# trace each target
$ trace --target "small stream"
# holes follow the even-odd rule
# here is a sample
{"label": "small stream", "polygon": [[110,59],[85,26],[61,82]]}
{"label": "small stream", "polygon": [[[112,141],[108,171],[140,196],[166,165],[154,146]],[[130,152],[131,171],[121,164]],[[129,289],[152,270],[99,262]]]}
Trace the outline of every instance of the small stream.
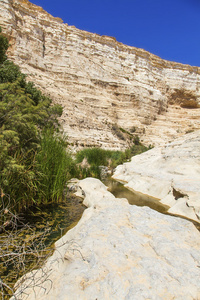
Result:
{"label": "small stream", "polygon": [[167,213],[167,211],[169,207],[160,203],[158,199],[151,197],[147,195],[136,193],[132,191],[127,188],[121,183],[111,178],[104,180],[104,184],[108,187],[108,190],[117,198],[126,198],[131,205],[143,206],[147,206],[159,212],[163,213]]}
{"label": "small stream", "polygon": [[199,223],[185,217],[172,214],[168,212],[169,206],[167,206],[163,204],[159,201],[159,199],[151,197],[150,196],[134,192],[134,191],[127,188],[121,183],[111,178],[107,178],[102,182],[107,186],[109,191],[117,198],[126,198],[131,205],[144,206],[150,207],[150,208],[159,212],[165,214],[180,218],[185,219],[193,223],[198,230],[200,231],[200,225]]}
{"label": "small stream", "polygon": [[[23,259],[23,263],[18,256],[11,256],[6,259],[0,259],[0,279],[10,287],[13,288],[17,280],[22,276],[33,268],[39,268],[47,257],[52,254],[54,243],[66,233],[70,229],[75,226],[81,217],[85,208],[79,198],[71,196],[66,198],[65,202],[61,203],[46,205],[40,208],[30,210],[21,216],[20,224],[26,225],[16,230],[11,230],[6,233],[0,233],[0,255],[11,253],[21,253],[23,250],[23,245],[26,244],[26,251],[35,251],[36,248],[36,257],[28,255]],[[0,288],[0,299],[10,299],[12,294],[9,290]],[[44,258],[40,257],[42,254]]]}
{"label": "small stream", "polygon": [[30,210],[32,211],[27,212],[23,219],[24,223],[28,223],[36,232],[49,228],[47,236],[45,240],[45,244],[47,247],[53,244],[60,238],[70,229],[76,225],[80,219],[85,208],[85,207],[82,203],[79,198],[72,196],[67,197],[65,201],[61,203],[51,204],[45,206],[40,209]]}

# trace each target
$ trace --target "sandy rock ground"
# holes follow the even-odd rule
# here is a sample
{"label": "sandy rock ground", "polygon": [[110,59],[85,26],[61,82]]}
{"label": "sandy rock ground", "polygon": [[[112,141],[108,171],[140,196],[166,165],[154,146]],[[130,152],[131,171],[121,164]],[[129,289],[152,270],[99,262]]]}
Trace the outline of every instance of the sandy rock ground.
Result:
{"label": "sandy rock ground", "polygon": [[[200,237],[199,232],[190,221],[161,214],[146,207],[138,207],[129,205],[126,199],[116,199],[98,179],[88,178],[79,182],[79,195],[84,194],[84,203],[88,206],[78,224],[56,243],[56,249],[52,257],[50,257],[42,269],[36,271],[35,275],[24,281],[18,291],[20,294],[20,290],[27,294],[18,295],[18,299],[52,300],[56,299],[63,300],[126,299],[134,300],[151,299],[186,299],[200,299]],[[25,289],[27,285],[33,284],[37,281],[37,287]]]}

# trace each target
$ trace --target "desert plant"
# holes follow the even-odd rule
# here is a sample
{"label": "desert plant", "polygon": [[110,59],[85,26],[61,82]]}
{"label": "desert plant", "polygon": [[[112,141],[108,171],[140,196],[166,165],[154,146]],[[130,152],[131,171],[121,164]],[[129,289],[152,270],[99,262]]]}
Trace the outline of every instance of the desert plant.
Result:
{"label": "desert plant", "polygon": [[135,136],[134,137],[133,141],[135,145],[139,145],[140,144],[140,140],[138,136],[137,135]]}
{"label": "desert plant", "polygon": [[120,129],[117,124],[115,124],[112,126],[112,130],[113,132],[119,139],[124,140],[125,140],[124,133],[123,135],[123,130]]}

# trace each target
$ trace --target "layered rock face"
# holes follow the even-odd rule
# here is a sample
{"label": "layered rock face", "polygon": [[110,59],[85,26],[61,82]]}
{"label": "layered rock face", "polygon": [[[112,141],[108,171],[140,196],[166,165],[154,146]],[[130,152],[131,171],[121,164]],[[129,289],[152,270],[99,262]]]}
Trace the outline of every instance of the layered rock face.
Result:
{"label": "layered rock face", "polygon": [[27,274],[16,294],[16,299],[37,300],[74,300],[83,299],[92,300],[96,299],[131,300],[155,299],[160,300],[184,299],[185,300],[200,299],[200,254],[199,249],[200,245],[199,232],[189,221],[161,214],[146,207],[140,207],[129,205],[126,199],[117,199],[107,191],[105,186],[98,179],[86,178],[78,184],[85,197],[84,202],[89,208],[85,210],[80,222],[56,243],[54,254],[41,269],[35,271],[31,274]]}
{"label": "layered rock face", "polygon": [[125,186],[137,192],[149,195],[156,198],[160,199],[162,203],[167,205],[170,207],[169,212],[180,215],[185,216],[198,222],[200,222],[200,143],[200,131],[198,130],[197,132],[189,133],[173,142],[161,147],[157,147],[142,154],[132,158],[131,162],[126,163],[117,167],[113,177],[118,180],[126,182]]}
{"label": "layered rock face", "polygon": [[5,33],[9,38],[11,46],[8,55],[28,76],[42,91],[51,96],[54,102],[62,104],[64,110],[61,120],[64,129],[72,143],[86,145],[97,145],[107,148],[125,148],[130,142],[130,134],[123,133],[118,128],[122,128],[133,134],[138,134],[146,144],[161,144],[186,132],[200,128],[200,68],[166,61],[141,49],[130,47],[116,41],[115,38],[89,33],[63,23],[61,19],[53,17],[39,7],[26,0],[0,0],[0,25]]}

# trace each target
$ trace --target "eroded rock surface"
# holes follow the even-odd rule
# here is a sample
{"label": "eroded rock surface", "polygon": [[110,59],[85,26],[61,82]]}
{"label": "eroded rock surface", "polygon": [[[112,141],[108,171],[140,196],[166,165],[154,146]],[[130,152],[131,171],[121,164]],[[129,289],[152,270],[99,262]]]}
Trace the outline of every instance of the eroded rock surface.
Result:
{"label": "eroded rock surface", "polygon": [[[127,147],[130,142],[131,134],[140,135],[145,144],[161,144],[187,132],[200,128],[200,68],[164,60],[144,50],[128,46],[118,42],[113,37],[101,36],[81,30],[63,23],[61,19],[53,17],[42,9],[26,0],[0,0],[0,25],[9,38],[11,46],[8,55],[28,76],[42,91],[51,96],[54,102],[60,103],[64,109],[61,122],[71,142],[77,145],[94,145],[116,149]],[[130,133],[121,132],[119,128],[126,130]]]}
{"label": "eroded rock surface", "polygon": [[117,167],[113,177],[118,180],[128,183],[125,186],[138,192],[160,199],[162,203],[170,206],[169,212],[176,214],[185,216],[194,220],[200,222],[200,130],[186,135],[162,147],[157,147],[142,154],[132,158],[131,162],[126,163]]}
{"label": "eroded rock surface", "polygon": [[[164,299],[168,300],[173,299],[195,300],[200,299],[200,234],[191,222],[181,219],[161,214],[146,207],[138,207],[129,205],[126,199],[117,199],[107,191],[106,187],[97,179],[88,178],[79,182],[79,188],[85,196],[84,203],[88,206],[78,224],[56,243],[56,250],[43,268],[36,272],[33,280],[23,282],[21,289],[24,293],[20,299],[55,300],[83,300],[106,299],[121,300]],[[23,289],[27,285],[38,283],[33,289]]]}

